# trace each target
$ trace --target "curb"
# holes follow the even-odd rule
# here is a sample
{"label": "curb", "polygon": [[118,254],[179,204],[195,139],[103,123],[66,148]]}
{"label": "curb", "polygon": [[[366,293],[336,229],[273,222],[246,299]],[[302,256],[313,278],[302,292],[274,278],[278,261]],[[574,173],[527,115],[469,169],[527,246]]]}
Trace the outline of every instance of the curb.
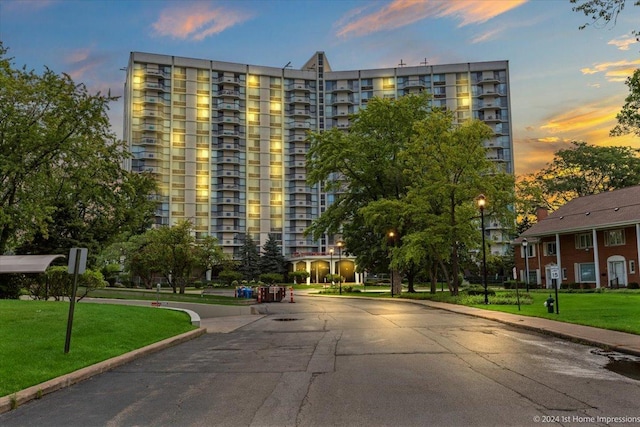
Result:
{"label": "curb", "polygon": [[142,356],[150,354],[185,342],[196,338],[206,333],[206,328],[200,328],[154,343],[142,348],[97,363],[28,388],[0,398],[0,414],[10,411],[32,400],[39,399],[45,395],[70,386],[90,378],[94,376],[108,371],[130,362]]}

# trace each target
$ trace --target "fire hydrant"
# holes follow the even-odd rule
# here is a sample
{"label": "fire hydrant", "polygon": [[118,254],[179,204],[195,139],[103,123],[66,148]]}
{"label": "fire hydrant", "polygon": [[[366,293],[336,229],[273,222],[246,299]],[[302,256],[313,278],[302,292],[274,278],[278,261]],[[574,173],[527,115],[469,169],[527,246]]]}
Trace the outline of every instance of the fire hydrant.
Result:
{"label": "fire hydrant", "polygon": [[555,300],[554,299],[550,294],[549,297],[545,302],[544,305],[547,307],[548,313],[553,313],[554,311],[554,304]]}

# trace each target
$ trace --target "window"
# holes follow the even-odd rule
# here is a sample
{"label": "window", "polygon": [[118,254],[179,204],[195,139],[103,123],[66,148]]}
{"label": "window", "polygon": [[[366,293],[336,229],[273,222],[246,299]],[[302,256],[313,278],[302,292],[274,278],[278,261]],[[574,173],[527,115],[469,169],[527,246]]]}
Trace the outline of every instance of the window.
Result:
{"label": "window", "polygon": [[625,235],[623,229],[618,229],[614,230],[608,230],[604,232],[605,246],[616,246],[625,244]]}
{"label": "window", "polygon": [[575,243],[576,249],[581,249],[592,248],[593,246],[593,237],[591,233],[585,233],[581,234],[577,234],[575,238]]}
{"label": "window", "polygon": [[[535,257],[535,245],[531,244],[528,244],[526,248],[527,256],[528,258],[532,258]],[[521,258],[524,258],[525,251],[525,247],[523,246],[521,246]]]}
{"label": "window", "polygon": [[595,267],[595,263],[584,263],[582,264],[578,264],[578,278],[580,283],[591,282],[595,282],[596,280]]}
{"label": "window", "polygon": [[547,256],[555,256],[557,255],[556,242],[545,242],[544,245],[544,255]]}
{"label": "window", "polygon": [[635,274],[636,270],[635,265],[635,260],[629,260],[629,273],[631,274]]}

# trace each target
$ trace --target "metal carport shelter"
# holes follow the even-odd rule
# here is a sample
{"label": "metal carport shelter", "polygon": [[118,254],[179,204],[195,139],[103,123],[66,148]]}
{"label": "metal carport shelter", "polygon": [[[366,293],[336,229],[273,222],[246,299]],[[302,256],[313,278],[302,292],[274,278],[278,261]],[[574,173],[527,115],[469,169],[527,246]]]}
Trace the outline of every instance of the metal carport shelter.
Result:
{"label": "metal carport shelter", "polygon": [[66,256],[58,254],[59,255],[10,255],[0,256],[0,274],[5,273],[43,273],[49,266],[51,262],[57,258],[64,257]]}

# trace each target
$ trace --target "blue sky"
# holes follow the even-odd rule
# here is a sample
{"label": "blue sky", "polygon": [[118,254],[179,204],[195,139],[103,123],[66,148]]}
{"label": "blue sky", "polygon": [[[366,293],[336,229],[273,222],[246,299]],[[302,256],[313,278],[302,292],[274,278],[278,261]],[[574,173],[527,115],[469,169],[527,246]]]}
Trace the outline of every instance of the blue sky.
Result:
{"label": "blue sky", "polygon": [[[1,0],[0,5],[0,38],[16,66],[42,71],[44,67],[70,74],[77,83],[85,83],[90,90],[122,95],[129,52],[136,51],[281,67],[291,61],[293,68],[299,68],[318,50],[324,51],[333,70],[397,67],[400,62],[415,66],[426,60],[430,64],[508,60],[510,65],[512,115],[516,174],[534,172],[552,160],[553,153],[576,139],[599,145],[629,145],[640,149],[640,138],[631,136],[612,138],[607,133],[616,124],[615,117],[629,92],[624,80],[640,65],[640,46],[630,32],[640,29],[640,7],[634,7],[630,0],[615,24],[600,28],[577,29],[589,19],[573,11],[569,0],[390,0],[386,1],[316,0],[237,0],[233,1],[91,0]],[[112,104],[110,114],[113,130],[119,137],[122,133],[122,104],[122,100]]]}

